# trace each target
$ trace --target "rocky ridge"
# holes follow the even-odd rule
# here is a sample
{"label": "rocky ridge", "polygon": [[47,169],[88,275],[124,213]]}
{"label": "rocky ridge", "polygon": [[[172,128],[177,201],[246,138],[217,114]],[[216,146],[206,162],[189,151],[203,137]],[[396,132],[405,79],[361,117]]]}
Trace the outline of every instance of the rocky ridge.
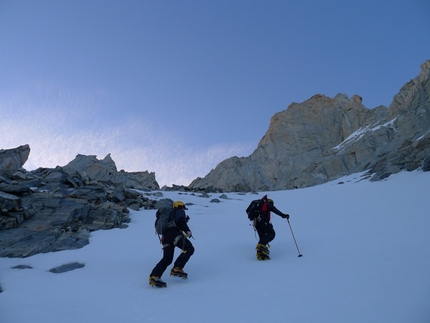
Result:
{"label": "rocky ridge", "polygon": [[255,151],[248,157],[232,157],[221,162],[203,178],[197,178],[189,185],[189,189],[202,189],[208,187],[214,187],[227,191],[282,190],[313,186],[351,174],[359,172],[367,172],[367,176],[373,181],[381,180],[403,170],[411,171],[419,168],[425,171],[430,170],[430,59],[421,65],[421,73],[402,87],[399,93],[394,98],[389,108],[382,106],[371,109],[365,107],[360,96],[354,95],[350,98],[342,93],[332,98],[322,95],[316,95],[302,103],[293,103],[285,110],[274,115],[271,119],[269,129],[258,145]]}
{"label": "rocky ridge", "polygon": [[30,148],[27,144],[14,149],[0,151],[0,257],[26,257],[39,253],[81,248],[89,243],[89,236],[91,231],[126,227],[129,220],[129,210],[152,209],[156,207],[156,200],[150,198],[152,189],[159,189],[154,173],[142,172],[129,173],[117,170],[114,162],[108,154],[102,161],[93,156],[78,155],[73,161],[63,167],[49,168],[42,168],[32,171],[27,171],[22,168],[29,155]]}

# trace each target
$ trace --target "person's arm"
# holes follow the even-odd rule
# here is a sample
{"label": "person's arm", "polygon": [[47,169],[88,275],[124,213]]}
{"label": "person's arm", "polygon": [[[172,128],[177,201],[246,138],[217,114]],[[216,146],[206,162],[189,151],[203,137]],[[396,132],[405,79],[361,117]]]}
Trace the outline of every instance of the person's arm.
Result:
{"label": "person's arm", "polygon": [[188,219],[186,215],[184,210],[180,209],[175,209],[174,213],[175,217],[175,222],[177,227],[182,231],[186,233],[190,232],[191,231],[188,226],[187,223]]}
{"label": "person's arm", "polygon": [[287,214],[285,214],[276,208],[272,203],[268,203],[268,210],[282,217],[282,218],[286,218],[289,219],[289,215]]}

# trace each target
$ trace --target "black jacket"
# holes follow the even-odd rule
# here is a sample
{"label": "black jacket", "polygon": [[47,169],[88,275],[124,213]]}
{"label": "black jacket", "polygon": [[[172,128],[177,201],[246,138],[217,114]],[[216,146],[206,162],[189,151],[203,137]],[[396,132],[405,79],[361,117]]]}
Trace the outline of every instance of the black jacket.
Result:
{"label": "black jacket", "polygon": [[188,226],[187,224],[189,217],[186,215],[184,210],[179,208],[173,208],[172,212],[171,213],[170,219],[175,221],[176,225],[176,229],[178,229],[184,232],[186,232],[191,231]]}

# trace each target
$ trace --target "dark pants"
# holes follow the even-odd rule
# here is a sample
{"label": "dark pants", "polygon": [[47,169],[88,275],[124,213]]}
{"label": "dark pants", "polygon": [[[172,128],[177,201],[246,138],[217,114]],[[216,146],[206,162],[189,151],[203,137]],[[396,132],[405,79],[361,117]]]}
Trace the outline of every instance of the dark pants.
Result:
{"label": "dark pants", "polygon": [[263,244],[266,245],[270,242],[275,238],[275,232],[273,226],[270,222],[262,221],[264,220],[258,221],[257,219],[256,224],[256,228],[259,238],[259,244]]}
{"label": "dark pants", "polygon": [[179,247],[182,251],[174,263],[174,267],[178,267],[183,268],[186,264],[194,252],[194,248],[192,244],[181,232],[175,230],[166,233],[163,237],[162,244],[163,242],[163,257],[153,269],[150,276],[154,276],[161,277],[164,272],[168,266],[172,263],[174,256],[174,251],[175,247]]}

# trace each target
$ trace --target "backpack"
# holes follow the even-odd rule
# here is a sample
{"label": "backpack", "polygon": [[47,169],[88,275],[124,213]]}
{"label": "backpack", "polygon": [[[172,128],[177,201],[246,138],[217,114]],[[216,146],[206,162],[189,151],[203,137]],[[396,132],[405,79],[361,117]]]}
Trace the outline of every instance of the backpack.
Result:
{"label": "backpack", "polygon": [[249,205],[246,210],[247,215],[249,220],[252,221],[257,217],[259,216],[263,205],[264,205],[265,201],[261,199],[257,199],[259,200],[253,200]]}
{"label": "backpack", "polygon": [[159,208],[156,213],[156,219],[154,224],[155,228],[157,234],[162,235],[163,235],[166,229],[172,227],[176,226],[175,221],[170,219],[170,216],[173,208],[170,206],[165,206],[160,208]]}

